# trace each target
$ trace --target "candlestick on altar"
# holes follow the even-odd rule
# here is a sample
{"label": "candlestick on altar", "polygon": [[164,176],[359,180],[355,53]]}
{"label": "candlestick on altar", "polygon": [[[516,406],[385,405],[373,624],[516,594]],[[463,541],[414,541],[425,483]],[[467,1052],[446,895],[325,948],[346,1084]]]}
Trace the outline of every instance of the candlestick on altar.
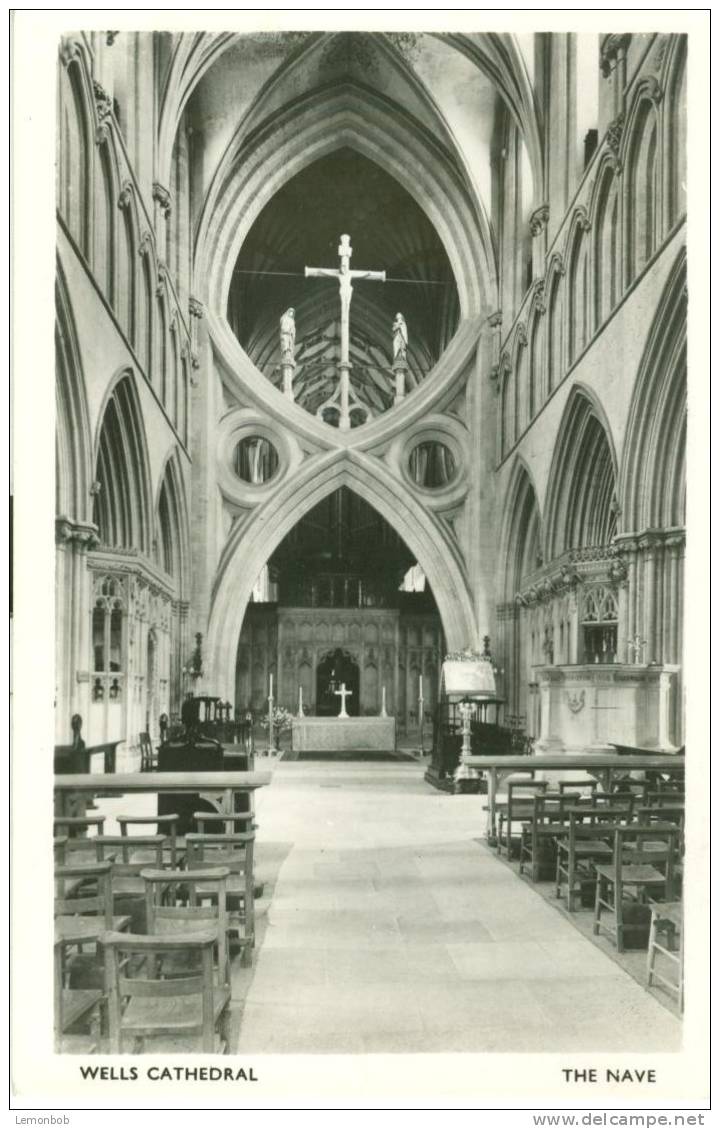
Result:
{"label": "candlestick on altar", "polygon": [[460,702],[459,709],[462,721],[462,742],[459,768],[456,779],[466,779],[472,776],[471,770],[467,766],[466,759],[471,755],[471,718],[474,712],[474,707],[472,701],[467,700]]}
{"label": "candlestick on altar", "polygon": [[384,685],[382,688],[382,703],[381,708],[380,717],[387,718],[386,703],[386,688]]}
{"label": "candlestick on altar", "polygon": [[273,675],[270,673],[269,680],[268,709],[268,748],[267,752],[272,755],[275,751],[274,722],[274,708],[273,685]]}
{"label": "candlestick on altar", "polygon": [[304,717],[303,692],[302,686],[299,687],[298,706],[298,712],[297,716],[300,718]]}
{"label": "candlestick on altar", "polygon": [[[419,734],[420,750],[421,755],[424,755],[424,699],[421,692],[421,695],[418,700],[418,708],[420,732]],[[421,680],[421,690],[422,688],[422,678]]]}

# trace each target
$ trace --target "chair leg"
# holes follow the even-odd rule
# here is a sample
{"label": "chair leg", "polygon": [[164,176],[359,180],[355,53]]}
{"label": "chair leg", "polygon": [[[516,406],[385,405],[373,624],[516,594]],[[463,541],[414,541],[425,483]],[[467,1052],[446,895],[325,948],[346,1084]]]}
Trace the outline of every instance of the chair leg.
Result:
{"label": "chair leg", "polygon": [[[602,878],[598,873],[596,881],[595,910],[593,928],[593,934],[598,935],[600,931],[601,901],[601,888]],[[570,901],[570,893],[568,896]]]}
{"label": "chair leg", "polygon": [[647,985],[652,987],[656,953],[655,944],[657,936],[657,919],[653,913],[651,920],[650,931],[648,943],[647,966]]}
{"label": "chair leg", "polygon": [[616,947],[618,952],[624,952],[624,928],[622,906],[622,888],[618,889],[614,888],[613,894],[614,898],[614,911],[616,942]]}

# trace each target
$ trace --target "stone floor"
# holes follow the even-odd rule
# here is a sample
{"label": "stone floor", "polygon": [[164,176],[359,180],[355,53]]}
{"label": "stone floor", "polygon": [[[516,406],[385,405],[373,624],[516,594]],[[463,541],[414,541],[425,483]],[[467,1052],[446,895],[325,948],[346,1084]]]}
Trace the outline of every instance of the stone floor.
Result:
{"label": "stone floor", "polygon": [[666,1051],[680,1049],[681,1022],[476,840],[484,831],[483,797],[440,794],[423,782],[423,764],[280,762],[275,765],[272,785],[258,793],[258,871],[266,892],[258,904],[258,941],[253,969],[234,968],[231,1051],[254,1053],[348,1053],[522,1051]]}

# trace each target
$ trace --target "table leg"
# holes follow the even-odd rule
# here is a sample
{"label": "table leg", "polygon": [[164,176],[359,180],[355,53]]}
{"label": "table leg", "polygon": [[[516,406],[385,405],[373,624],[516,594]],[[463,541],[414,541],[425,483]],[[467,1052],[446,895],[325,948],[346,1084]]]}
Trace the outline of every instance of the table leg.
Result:
{"label": "table leg", "polygon": [[494,844],[496,837],[496,814],[497,770],[496,766],[489,769],[488,793],[488,826],[486,835],[489,842]]}

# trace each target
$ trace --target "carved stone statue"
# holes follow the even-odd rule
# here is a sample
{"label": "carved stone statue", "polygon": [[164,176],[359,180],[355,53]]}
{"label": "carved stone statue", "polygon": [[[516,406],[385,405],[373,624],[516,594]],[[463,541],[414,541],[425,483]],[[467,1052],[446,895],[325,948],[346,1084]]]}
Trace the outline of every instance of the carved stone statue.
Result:
{"label": "carved stone statue", "polygon": [[393,335],[393,362],[394,366],[406,364],[407,356],[408,335],[407,326],[404,318],[401,313],[397,313],[392,329]]}
{"label": "carved stone statue", "polygon": [[286,363],[290,362],[294,362],[296,326],[295,327],[294,308],[289,308],[282,316],[280,320],[280,343],[281,361]]}

